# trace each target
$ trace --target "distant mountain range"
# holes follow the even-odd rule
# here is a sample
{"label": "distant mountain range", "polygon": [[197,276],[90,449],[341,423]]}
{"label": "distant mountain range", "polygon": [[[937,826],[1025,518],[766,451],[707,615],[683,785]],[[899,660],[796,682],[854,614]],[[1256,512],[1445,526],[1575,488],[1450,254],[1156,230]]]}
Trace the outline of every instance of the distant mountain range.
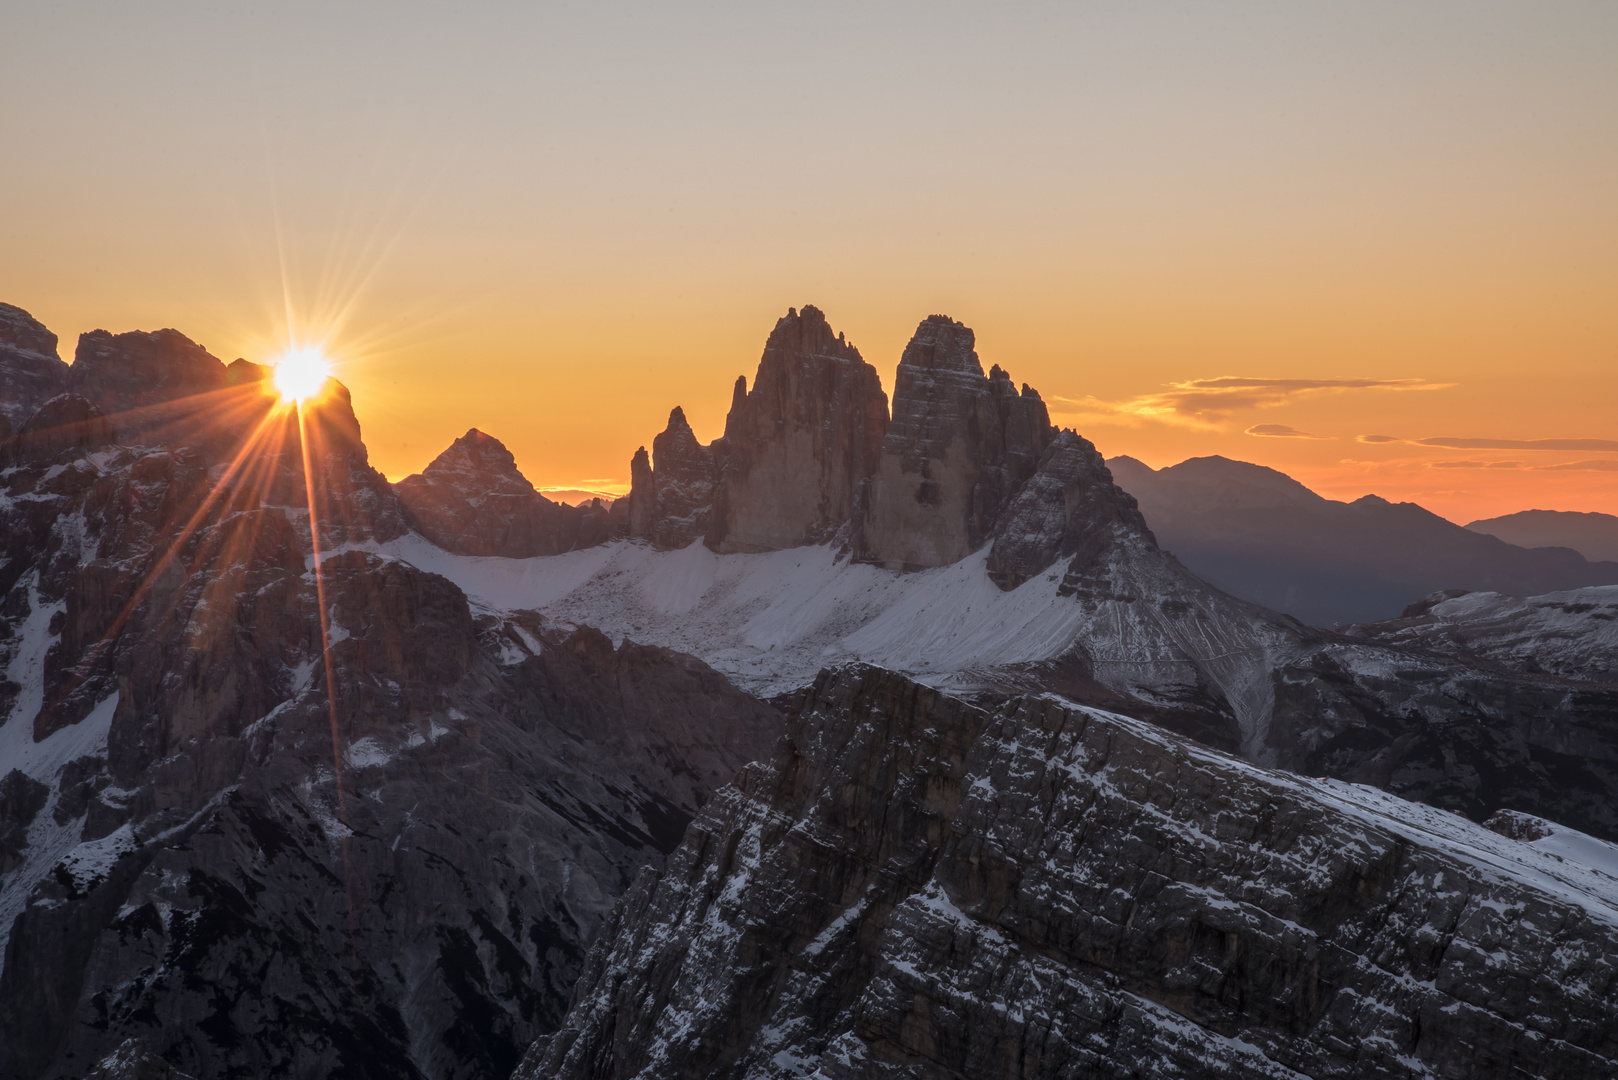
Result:
{"label": "distant mountain range", "polygon": [[[1574,529],[1561,519],[1610,518],[1605,515],[1556,515],[1557,524],[1540,527],[1536,511],[1461,527],[1413,503],[1393,503],[1371,494],[1349,503],[1326,499],[1278,470],[1216,456],[1194,458],[1157,471],[1127,455],[1107,461],[1116,483],[1135,497],[1158,542],[1203,579],[1231,593],[1319,626],[1347,625],[1397,617],[1416,600],[1441,590],[1487,591],[1526,596],[1618,582],[1618,561],[1593,562],[1565,540]],[[1560,546],[1541,546],[1540,537],[1557,536]],[[1591,523],[1586,534],[1599,536],[1599,523]]]}
{"label": "distant mountain range", "polygon": [[1498,517],[1474,521],[1465,526],[1468,530],[1493,536],[1522,547],[1570,547],[1591,560],[1618,560],[1618,516],[1600,513],[1539,510],[1529,510]]}

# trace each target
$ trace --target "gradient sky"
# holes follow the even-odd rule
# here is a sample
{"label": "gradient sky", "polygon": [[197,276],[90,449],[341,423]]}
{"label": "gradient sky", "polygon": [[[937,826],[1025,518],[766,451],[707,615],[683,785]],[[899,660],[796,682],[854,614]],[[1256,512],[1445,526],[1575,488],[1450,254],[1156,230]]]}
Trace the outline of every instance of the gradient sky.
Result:
{"label": "gradient sky", "polygon": [[943,311],[976,329],[980,356],[1041,389],[1059,423],[1158,467],[1213,452],[1278,467],[1331,497],[1411,499],[1458,521],[1528,508],[1618,511],[1618,3],[767,4],[51,3],[7,3],[0,68],[0,299],[26,308],[61,335],[66,359],[80,331],[179,328],[221,357],[272,361],[291,336],[325,340],[354,396],[374,463],[397,480],[474,425],[506,441],[536,486],[626,483],[628,458],[680,403],[703,439],[719,435],[734,375],[753,373],[766,333],[788,306],[816,303],[891,383],[900,350],[921,317]]}

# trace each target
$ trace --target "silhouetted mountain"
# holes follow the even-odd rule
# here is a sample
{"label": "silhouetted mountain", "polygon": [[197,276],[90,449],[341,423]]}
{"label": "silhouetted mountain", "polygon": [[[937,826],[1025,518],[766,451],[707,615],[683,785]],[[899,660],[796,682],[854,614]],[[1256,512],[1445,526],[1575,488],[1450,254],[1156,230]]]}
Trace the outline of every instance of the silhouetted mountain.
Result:
{"label": "silhouetted mountain", "polygon": [[1196,458],[1157,471],[1127,456],[1107,460],[1117,483],[1134,496],[1158,541],[1198,575],[1230,593],[1323,627],[1392,618],[1418,598],[1442,589],[1487,590],[1525,596],[1591,585],[1618,583],[1618,562],[1593,563],[1571,550],[1521,548],[1450,522],[1412,503],[1392,503],[1370,494],[1349,504],[1324,498],[1277,470],[1216,456]]}
{"label": "silhouetted mountain", "polygon": [[1498,517],[1473,521],[1465,526],[1468,530],[1494,536],[1520,547],[1559,547],[1573,549],[1591,561],[1618,560],[1618,516],[1603,513],[1538,510],[1529,510]]}
{"label": "silhouetted mountain", "polygon": [[69,367],[58,357],[57,336],[20,308],[0,302],[0,439],[6,438],[28,421],[45,401],[67,390]]}
{"label": "silhouetted mountain", "polygon": [[440,547],[458,554],[521,558],[556,554],[605,542],[609,535],[608,512],[604,503],[592,502],[577,506],[553,502],[538,493],[517,468],[513,456],[499,440],[473,428],[438,456],[422,473],[406,477],[393,487],[417,531]]}

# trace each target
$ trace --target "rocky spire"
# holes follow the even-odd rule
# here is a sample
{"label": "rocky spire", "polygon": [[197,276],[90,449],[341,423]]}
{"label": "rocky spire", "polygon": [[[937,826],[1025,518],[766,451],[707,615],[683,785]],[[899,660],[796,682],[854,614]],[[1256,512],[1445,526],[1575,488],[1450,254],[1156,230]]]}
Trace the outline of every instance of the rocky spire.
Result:
{"label": "rocky spire", "polygon": [[681,548],[708,534],[719,480],[714,448],[700,444],[679,405],[671,411],[666,429],[654,438],[651,458],[648,462],[644,446],[638,451],[631,463],[631,491],[628,497],[629,534],[661,548]]}
{"label": "rocky spire", "polygon": [[720,497],[709,542],[718,551],[768,551],[824,540],[850,519],[857,486],[874,469],[887,423],[887,400],[877,372],[841,334],[833,331],[821,310],[807,305],[800,311],[791,308],[776,324],[766,343],[750,393],[743,378],[738,378],[720,452],[724,460]]}
{"label": "rocky spire", "polygon": [[1032,474],[1055,433],[1041,398],[1026,385],[1020,395],[1008,375],[996,365],[986,378],[977,355],[973,331],[946,316],[936,314],[923,320],[901,357],[895,384],[893,414],[858,524],[857,557],[895,569],[917,569],[950,564],[985,545],[1008,501]]}

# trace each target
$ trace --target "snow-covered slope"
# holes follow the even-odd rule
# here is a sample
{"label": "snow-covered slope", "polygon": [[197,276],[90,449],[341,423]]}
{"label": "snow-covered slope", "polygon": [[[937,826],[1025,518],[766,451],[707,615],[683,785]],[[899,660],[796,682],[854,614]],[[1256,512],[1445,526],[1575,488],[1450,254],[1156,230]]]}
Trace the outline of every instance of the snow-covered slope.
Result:
{"label": "snow-covered slope", "polygon": [[555,621],[596,626],[614,637],[654,643],[697,655],[754,693],[769,695],[804,685],[824,666],[855,660],[880,664],[942,687],[979,690],[1018,667],[1080,655],[1096,681],[1123,693],[1167,700],[1211,681],[1233,710],[1249,748],[1262,744],[1269,718],[1268,677],[1273,664],[1297,650],[1297,638],[1279,618],[1210,589],[1156,552],[1117,551],[1103,574],[1110,587],[1104,594],[1063,595],[1069,559],[1005,592],[985,572],[987,548],[948,566],[906,574],[850,561],[829,544],[758,554],[715,554],[698,542],[671,552],[628,540],[553,557],[517,560],[455,556],[411,535],[377,550],[448,578],[491,611],[534,610]]}
{"label": "snow-covered slope", "polygon": [[1618,586],[1597,586],[1524,598],[1493,592],[1475,592],[1446,598],[1435,596],[1417,606],[1409,617],[1352,628],[1351,633],[1368,639],[1430,649],[1469,659],[1495,663],[1514,669],[1550,672],[1567,678],[1607,683],[1618,682]]}

